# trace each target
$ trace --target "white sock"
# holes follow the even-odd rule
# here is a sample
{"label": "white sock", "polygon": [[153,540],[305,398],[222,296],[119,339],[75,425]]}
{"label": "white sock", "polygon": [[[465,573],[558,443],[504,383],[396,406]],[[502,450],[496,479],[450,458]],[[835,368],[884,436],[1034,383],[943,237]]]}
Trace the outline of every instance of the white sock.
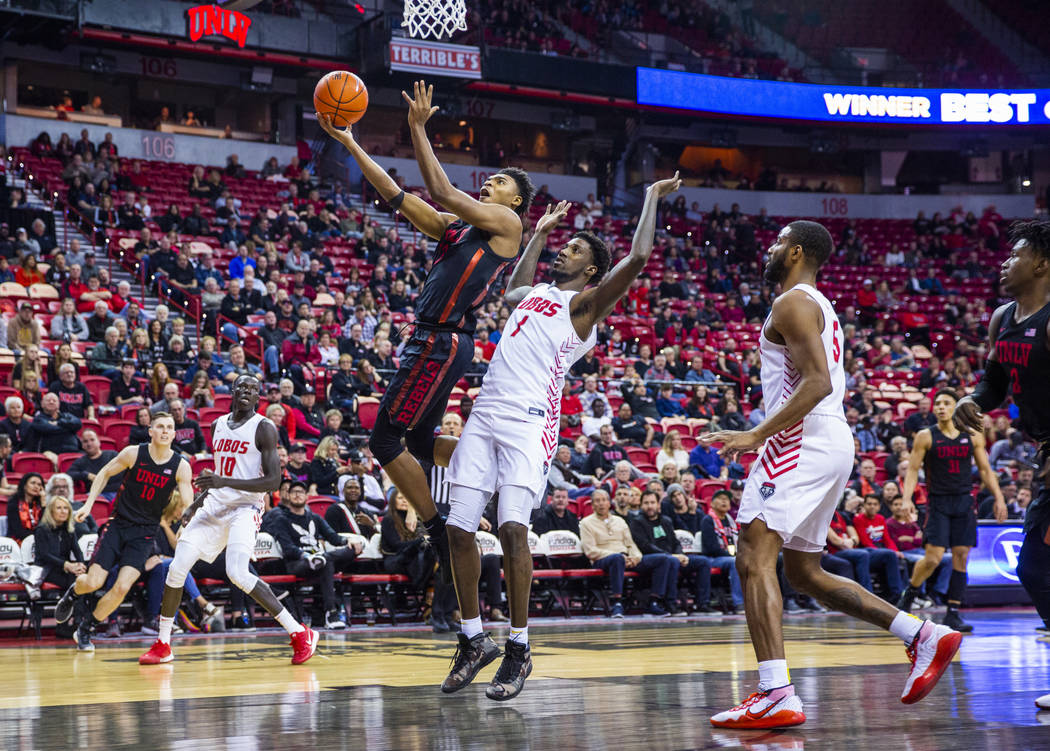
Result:
{"label": "white sock", "polygon": [[528,645],[528,626],[520,628],[511,627],[510,631],[509,640],[521,644]]}
{"label": "white sock", "polygon": [[761,661],[758,665],[760,676],[760,680],[758,686],[759,691],[766,691],[788,685],[790,683],[789,670],[785,659]]}
{"label": "white sock", "polygon": [[475,637],[483,632],[482,619],[480,615],[470,619],[463,618],[461,622],[461,629],[463,634],[469,639]]}
{"label": "white sock", "polygon": [[174,617],[168,617],[160,616],[159,619],[158,636],[158,640],[165,644],[170,644],[172,629],[173,629]]}
{"label": "white sock", "polygon": [[288,610],[284,608],[275,617],[278,623],[290,634],[294,634],[304,630],[304,626],[298,622]]}
{"label": "white sock", "polygon": [[889,629],[891,633],[903,641],[906,645],[910,645],[914,640],[923,625],[924,621],[913,615],[902,611],[897,614],[890,625]]}

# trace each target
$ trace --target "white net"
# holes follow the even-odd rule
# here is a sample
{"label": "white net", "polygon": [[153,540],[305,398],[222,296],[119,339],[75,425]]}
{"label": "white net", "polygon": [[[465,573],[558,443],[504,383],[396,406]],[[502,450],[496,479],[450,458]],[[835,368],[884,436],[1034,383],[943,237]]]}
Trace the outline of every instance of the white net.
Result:
{"label": "white net", "polygon": [[420,38],[432,37],[438,39],[451,36],[454,31],[463,31],[467,30],[466,19],[466,0],[405,0],[402,26],[408,28],[409,36]]}

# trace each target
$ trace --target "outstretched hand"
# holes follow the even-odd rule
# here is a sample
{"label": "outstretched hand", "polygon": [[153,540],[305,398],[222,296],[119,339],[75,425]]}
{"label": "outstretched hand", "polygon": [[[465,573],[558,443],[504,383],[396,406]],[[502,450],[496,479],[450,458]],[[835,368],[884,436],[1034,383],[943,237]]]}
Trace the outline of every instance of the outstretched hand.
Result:
{"label": "outstretched hand", "polygon": [[727,430],[707,434],[702,436],[698,441],[706,447],[716,443],[723,444],[718,454],[730,461],[734,461],[740,454],[755,450],[761,447],[764,441],[752,431],[731,431]]}
{"label": "outstretched hand", "polygon": [[433,85],[427,86],[424,80],[414,82],[413,88],[414,98],[402,90],[402,97],[409,104],[408,119],[409,125],[424,125],[434,113],[438,111],[439,107],[431,105],[433,92]]}
{"label": "outstretched hand", "polygon": [[318,121],[325,132],[348,148],[355,142],[349,125],[344,129],[337,128],[332,121],[332,115],[327,113],[315,113],[317,117]]}
{"label": "outstretched hand", "polygon": [[562,200],[553,209],[551,204],[548,205],[544,214],[537,222],[535,230],[538,233],[549,233],[565,218],[572,203]]}
{"label": "outstretched hand", "polygon": [[682,181],[677,170],[674,175],[670,178],[658,181],[649,186],[649,190],[653,191],[660,199],[678,190],[681,186]]}

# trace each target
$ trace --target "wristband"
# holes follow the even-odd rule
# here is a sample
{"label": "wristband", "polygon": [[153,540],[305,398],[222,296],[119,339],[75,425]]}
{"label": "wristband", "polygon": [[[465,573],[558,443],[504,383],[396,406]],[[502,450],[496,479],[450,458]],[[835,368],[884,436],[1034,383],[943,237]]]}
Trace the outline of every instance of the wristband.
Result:
{"label": "wristband", "polygon": [[402,204],[405,197],[405,191],[402,189],[398,194],[388,201],[388,203],[395,211],[399,210],[399,209]]}

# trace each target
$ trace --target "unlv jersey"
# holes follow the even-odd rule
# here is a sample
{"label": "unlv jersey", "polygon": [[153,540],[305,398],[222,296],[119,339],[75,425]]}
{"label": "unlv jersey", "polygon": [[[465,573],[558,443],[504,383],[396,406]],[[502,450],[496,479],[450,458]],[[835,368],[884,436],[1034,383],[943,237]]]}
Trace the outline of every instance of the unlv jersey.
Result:
{"label": "unlv jersey", "polygon": [[[837,316],[831,304],[823,294],[809,284],[799,284],[791,289],[801,290],[812,298],[821,308],[824,320],[824,327],[821,333],[832,385],[832,393],[819,402],[809,414],[837,417],[844,421],[843,401],[845,397],[845,376],[842,364],[843,337]],[[767,419],[775,414],[792,395],[801,378],[786,347],[772,342],[766,337],[767,318],[760,339],[761,376]]]}
{"label": "unlv jersey", "polygon": [[[261,453],[256,444],[256,435],[259,424],[267,419],[256,412],[242,425],[235,429],[230,427],[232,414],[223,415],[213,423],[213,449],[216,475],[234,479],[257,479],[263,476]],[[229,488],[220,488],[209,491],[204,507],[212,513],[220,513],[222,507],[255,506],[262,508],[265,494],[248,492]]]}
{"label": "unlv jersey", "polygon": [[522,413],[545,418],[552,430],[544,432],[544,441],[552,441],[551,454],[556,443],[560,418],[561,394],[566,373],[596,342],[596,329],[592,328],[585,340],[581,340],[571,321],[570,302],[577,292],[562,290],[552,284],[539,284],[519,303],[507,322],[474,405],[474,411],[491,410],[499,415],[516,416]]}
{"label": "unlv jersey", "polygon": [[931,446],[926,452],[924,458],[927,491],[930,496],[955,496],[971,494],[973,489],[972,468],[972,441],[967,433],[961,432],[953,439],[948,437],[935,426],[929,428],[931,435]]}

